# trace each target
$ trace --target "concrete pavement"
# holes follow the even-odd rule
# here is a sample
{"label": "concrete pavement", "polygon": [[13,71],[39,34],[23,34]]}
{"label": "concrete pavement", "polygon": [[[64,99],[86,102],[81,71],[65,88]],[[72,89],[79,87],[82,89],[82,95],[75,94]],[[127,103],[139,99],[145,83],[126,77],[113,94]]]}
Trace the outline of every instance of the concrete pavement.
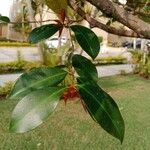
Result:
{"label": "concrete pavement", "polygon": [[[118,65],[102,66],[97,66],[97,69],[99,77],[111,76],[120,74],[121,71],[126,71],[124,72],[128,73],[132,72],[133,68],[131,64],[124,64],[122,65]],[[10,74],[0,75],[0,86],[3,86],[5,82],[11,81],[15,81],[21,74],[20,73],[18,74]]]}

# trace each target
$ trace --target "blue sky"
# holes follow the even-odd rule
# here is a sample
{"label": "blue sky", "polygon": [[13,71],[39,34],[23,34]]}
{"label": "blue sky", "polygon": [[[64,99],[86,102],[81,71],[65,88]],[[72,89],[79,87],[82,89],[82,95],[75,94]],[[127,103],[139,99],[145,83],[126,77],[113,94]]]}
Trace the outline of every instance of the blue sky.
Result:
{"label": "blue sky", "polygon": [[13,0],[0,0],[0,14],[3,15],[9,16],[9,9],[11,5]]}

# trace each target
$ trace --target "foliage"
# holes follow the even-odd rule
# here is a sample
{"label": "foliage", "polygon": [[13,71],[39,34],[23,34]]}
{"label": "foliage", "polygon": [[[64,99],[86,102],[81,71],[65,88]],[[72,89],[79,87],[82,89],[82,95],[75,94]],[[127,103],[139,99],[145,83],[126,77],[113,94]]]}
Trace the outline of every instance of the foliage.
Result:
{"label": "foliage", "polygon": [[32,43],[36,43],[40,41],[44,40],[50,37],[56,33],[60,28],[60,26],[59,25],[51,24],[47,24],[49,25],[44,25],[40,27],[33,29],[34,30],[30,33],[29,37],[29,41]]}
{"label": "foliage", "polygon": [[144,66],[140,66],[142,67],[138,69],[140,69],[139,74],[141,76],[147,79],[149,78],[150,74],[149,75],[149,70],[147,69],[149,69],[147,65],[142,65]]}
{"label": "foliage", "polygon": [[145,14],[149,14],[150,8],[149,6],[150,0],[127,0],[127,6],[128,6],[133,9],[135,10],[133,11],[137,11],[141,13],[138,14],[139,18],[143,19],[144,21],[150,23],[149,16]]}
{"label": "foliage", "polygon": [[[50,68],[45,68],[41,67],[43,68],[38,68],[34,69],[29,72],[23,74],[16,82],[14,86],[9,95],[9,96],[11,99],[22,98],[29,94],[30,93],[39,89],[43,89],[44,88],[58,85],[65,77],[67,73],[63,70],[58,67]],[[33,77],[35,78],[30,78]]]}
{"label": "foliage", "polygon": [[[116,138],[123,142],[125,127],[124,122],[118,107],[112,97],[101,88],[98,84],[98,76],[97,71],[95,67],[90,60],[85,57],[75,54],[74,44],[71,39],[71,44],[69,48],[69,53],[66,58],[67,58],[67,63],[63,64],[63,66],[58,66],[51,68],[40,68],[31,70],[22,75],[17,81],[10,93],[9,98],[15,99],[19,99],[19,102],[15,108],[13,112],[10,127],[10,131],[22,133],[33,129],[42,123],[55,109],[60,99],[63,98],[65,91],[67,94],[64,100],[68,101],[71,98],[79,97],[84,108],[90,115],[103,129]],[[58,19],[52,21],[56,22],[52,24],[42,25],[32,30],[29,36],[29,42],[34,43],[40,42],[50,37],[59,31],[59,37],[65,27],[70,33],[70,38],[72,37],[71,34],[74,33],[76,40],[82,49],[94,60],[99,53],[100,49],[99,39],[98,38],[93,31],[83,26],[74,24],[73,25],[74,21],[70,20],[67,15],[68,0],[57,0],[54,2],[51,0],[45,0],[47,6],[55,12],[58,17]],[[119,11],[117,9],[116,5],[111,1],[107,0],[105,6],[105,3],[96,3],[96,1],[89,1],[92,5],[98,7],[102,12],[102,16],[106,16],[114,21],[118,21],[131,29],[136,33],[135,36],[145,37],[149,39],[148,32],[148,24],[142,22],[135,18],[135,22],[137,22],[137,26],[133,24],[132,19],[134,20],[134,16],[132,13],[128,13],[130,9],[125,11],[126,7],[117,7],[123,10]],[[90,23],[91,27],[95,27],[97,26],[104,29],[106,31],[120,35],[127,35],[134,36],[133,34],[131,35],[127,32],[127,34],[121,32],[117,28],[110,26],[112,24],[106,24],[106,25],[102,22],[95,20],[96,16],[94,13],[95,18],[90,18],[91,14],[90,15],[84,11],[78,9],[78,5],[84,7],[84,1],[78,0],[74,2],[75,7],[70,3],[71,7],[76,11],[85,19]],[[142,2],[133,0],[128,0],[126,5],[130,7],[133,12],[142,9],[142,13],[147,11],[149,9],[147,3],[150,0],[143,0],[144,6],[140,4]],[[72,83],[64,84],[65,81],[68,76],[72,76]],[[124,18],[118,13],[124,12],[128,16]],[[140,23],[144,24],[146,29],[144,30],[140,28]],[[1,17],[1,21],[9,22],[9,20]],[[75,78],[75,70],[79,77]],[[126,19],[130,16],[133,17],[130,19]],[[137,15],[141,17],[140,13]],[[57,49],[60,51],[62,49]],[[99,4],[103,4],[102,6]]]}
{"label": "foliage", "polygon": [[9,23],[10,21],[11,20],[7,17],[5,16],[1,16],[0,14],[0,23]]}
{"label": "foliage", "polygon": [[75,33],[75,36],[78,42],[81,47],[88,55],[92,57],[92,59],[95,59],[98,54],[99,54],[100,46],[98,37],[93,33],[93,31],[88,29],[88,28],[82,26],[76,25],[72,25],[74,26],[71,26],[72,31]]}
{"label": "foliage", "polygon": [[[111,97],[96,84],[92,82],[88,81],[85,80],[80,78],[79,81],[80,84],[78,85],[79,93],[81,94],[84,101],[86,105],[87,110],[93,119],[102,126],[102,128],[112,135],[113,136],[119,139],[120,139],[121,142],[123,142],[124,132],[124,122],[120,113],[118,107]],[[112,129],[113,127],[113,131]]]}
{"label": "foliage", "polygon": [[144,57],[145,53],[139,50],[130,50],[131,54],[132,52],[132,56],[133,64],[135,65],[134,69],[134,73],[137,74],[138,74],[143,77],[145,78],[149,78],[150,76],[150,57],[148,54],[144,60]]}
{"label": "foliage", "polygon": [[[44,55],[44,63],[46,66],[50,66],[53,67],[57,65],[58,64],[60,64],[60,56],[58,56],[58,53],[57,53],[55,48],[50,48],[49,50],[45,50]],[[54,51],[56,52],[51,52]]]}
{"label": "foliage", "polygon": [[[43,63],[39,61],[33,62],[28,62],[21,59],[20,61],[16,61],[4,63],[0,63],[0,74],[9,73],[21,72],[28,71],[34,68],[38,68],[43,66],[44,67],[49,66],[54,67],[57,63],[58,65],[59,59],[56,53],[52,53],[48,51],[47,51],[45,56],[46,62],[44,66]],[[107,57],[105,58],[97,58],[93,61],[92,62],[96,65],[102,65],[117,64],[121,64],[126,63],[126,59],[122,57]]]}
{"label": "foliage", "polygon": [[51,150],[55,149],[60,150],[125,150],[148,150],[150,143],[149,136],[150,138],[150,130],[149,126],[150,122],[149,116],[150,112],[149,106],[150,106],[149,94],[150,84],[150,80],[146,80],[135,75],[130,75],[128,76],[114,76],[110,77],[100,78],[98,82],[102,88],[109,92],[116,101],[121,111],[126,124],[126,128],[125,139],[122,145],[114,138],[113,138],[108,134],[94,122],[88,114],[84,110],[82,106],[80,101],[72,101],[67,103],[67,106],[64,106],[64,102],[61,101],[55,112],[51,117],[46,120],[44,124],[33,130],[24,134],[12,134],[8,132],[9,125],[8,121],[11,116],[11,111],[19,101],[12,100],[14,101],[9,100],[1,99],[0,104],[0,134],[1,132],[0,141],[0,149],[5,150],[13,150],[16,146],[16,149],[27,150],[34,150],[38,149]]}
{"label": "foliage", "polygon": [[0,63],[0,74],[9,73],[20,72],[30,70],[33,68],[38,68],[42,66],[42,63],[40,62],[29,62],[21,60],[22,61],[17,61],[4,63]]}
{"label": "foliage", "polygon": [[28,43],[22,42],[23,43],[19,42],[8,42],[10,41],[6,42],[1,42],[0,40],[0,46],[2,46],[6,47],[4,46],[9,47],[35,47],[36,45]]}
{"label": "foliage", "polygon": [[116,64],[122,64],[127,63],[127,62],[126,58],[122,57],[123,56],[119,56],[113,57],[110,56],[108,57],[97,58],[92,62],[96,65],[103,65]]}
{"label": "foliage", "polygon": [[43,63],[39,61],[35,61],[37,62],[26,62],[22,69],[24,70],[22,71],[28,71],[33,69],[34,68],[46,67],[47,66],[43,65]]}
{"label": "foliage", "polygon": [[23,61],[19,62],[21,61],[13,61],[15,62],[1,63],[0,64],[0,72],[1,74],[4,73],[18,72],[23,70],[24,65],[25,67],[25,62]]}
{"label": "foliage", "polygon": [[[29,94],[22,99],[17,105],[13,112],[10,126],[10,130],[15,132],[22,133],[30,130],[33,129],[42,123],[44,122],[41,120],[45,120],[55,109],[59,101],[59,98],[65,90],[65,87],[49,87],[51,88],[40,89],[30,93],[28,90]],[[38,113],[38,118],[37,116]],[[42,98],[42,102],[41,100]]]}
{"label": "foliage", "polygon": [[142,51],[137,49],[135,50],[132,49],[128,51],[132,54],[132,63],[135,64],[139,63],[141,61],[143,53]]}
{"label": "foliage", "polygon": [[9,81],[7,82],[5,82],[3,86],[0,86],[0,98],[6,98],[6,97],[11,90],[12,86],[13,86],[13,82]]}
{"label": "foliage", "polygon": [[[113,98],[108,95],[105,91],[101,89],[97,82],[98,82],[98,75],[97,71],[95,67],[90,60],[83,56],[78,55],[74,53],[75,49],[74,48],[73,41],[72,44],[69,49],[70,49],[69,54],[66,56],[67,60],[65,64],[60,66],[33,69],[25,73],[17,80],[8,97],[11,99],[19,99],[19,102],[15,108],[13,112],[11,121],[10,126],[10,130],[13,132],[22,133],[33,129],[41,124],[49,115],[53,113],[60,99],[64,98],[65,102],[66,102],[74,98],[80,98],[83,106],[93,119],[95,121],[106,131],[113,136],[117,138],[122,142],[123,142],[125,126],[124,127],[124,122],[118,107]],[[74,33],[76,39],[81,48],[94,60],[99,53],[100,49],[100,45],[99,40],[95,33],[90,29],[80,25],[75,25],[69,24],[65,22],[65,14],[61,9],[59,20],[55,20],[56,23],[54,24],[43,25],[32,30],[29,36],[29,41],[32,43],[36,43],[44,40],[50,37],[59,31],[59,36],[61,35],[63,28],[67,28],[70,33],[70,38],[72,38],[71,34]],[[72,80],[71,82],[67,83],[65,81],[68,76],[70,76]],[[76,79],[74,74],[76,70],[78,76]],[[58,49],[59,51],[62,49]]]}

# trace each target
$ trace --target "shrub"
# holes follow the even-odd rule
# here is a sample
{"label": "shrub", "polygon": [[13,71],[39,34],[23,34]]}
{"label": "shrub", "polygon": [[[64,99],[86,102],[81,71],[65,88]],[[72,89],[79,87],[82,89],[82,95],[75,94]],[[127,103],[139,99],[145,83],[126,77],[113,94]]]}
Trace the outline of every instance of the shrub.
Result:
{"label": "shrub", "polygon": [[38,68],[45,65],[42,64],[42,62],[26,62],[22,69],[26,71],[28,71],[34,68]]}
{"label": "shrub", "polygon": [[2,74],[3,73],[7,73],[18,72],[23,71],[23,67],[24,67],[26,62],[24,61],[13,61],[15,62],[4,63],[0,63],[0,73]]}
{"label": "shrub", "polygon": [[117,56],[119,57],[107,57],[101,58],[97,58],[92,62],[96,65],[103,65],[116,64],[122,64],[127,63],[127,59],[121,56]]}
{"label": "shrub", "polygon": [[150,74],[149,73],[147,65],[146,65],[144,66],[143,66],[139,73],[139,75],[147,79],[148,79]]}
{"label": "shrub", "polygon": [[132,49],[128,51],[132,54],[132,63],[135,64],[139,64],[142,59],[143,53],[141,50],[136,50],[138,49],[134,50]]}
{"label": "shrub", "polygon": [[26,42],[12,42],[6,41],[8,42],[4,41],[2,42],[0,42],[0,46],[13,47],[35,47],[36,45],[35,44],[31,44]]}
{"label": "shrub", "polygon": [[6,96],[10,91],[13,85],[13,82],[9,81],[10,82],[5,82],[4,86],[0,86],[0,97],[4,97],[5,99]]}
{"label": "shrub", "polygon": [[144,63],[143,61],[144,55],[143,51],[139,50],[130,50],[130,51],[132,55],[132,63],[135,65],[133,73],[138,74],[143,77],[145,78],[149,78],[150,74],[150,56],[148,55],[146,56],[145,61]]}
{"label": "shrub", "polygon": [[19,72],[32,69],[33,68],[37,68],[41,66],[42,66],[42,62],[36,61],[38,62],[29,62],[20,60],[18,61],[11,62],[5,63],[0,63],[0,74],[9,73]]}

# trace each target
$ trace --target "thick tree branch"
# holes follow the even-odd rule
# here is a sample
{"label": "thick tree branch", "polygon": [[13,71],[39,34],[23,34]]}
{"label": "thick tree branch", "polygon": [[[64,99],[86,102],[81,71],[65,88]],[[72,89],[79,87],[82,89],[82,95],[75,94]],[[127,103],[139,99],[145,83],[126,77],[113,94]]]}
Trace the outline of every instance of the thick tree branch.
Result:
{"label": "thick tree branch", "polygon": [[96,7],[104,13],[109,16],[114,18],[119,22],[131,29],[135,32],[140,36],[142,36],[148,39],[150,39],[150,24],[147,23],[143,21],[136,16],[135,16],[131,13],[126,10],[122,7],[121,7],[117,4],[109,0],[85,0],[87,1]]}
{"label": "thick tree branch", "polygon": [[88,14],[87,14],[78,6],[73,2],[71,1],[69,1],[71,8],[75,11],[83,18],[89,23],[92,28],[97,27],[109,33],[121,36],[132,37],[138,37],[143,38],[143,36],[141,36],[134,32],[129,30],[121,29],[117,29],[113,27],[109,26],[106,25],[100,22],[93,18]]}

